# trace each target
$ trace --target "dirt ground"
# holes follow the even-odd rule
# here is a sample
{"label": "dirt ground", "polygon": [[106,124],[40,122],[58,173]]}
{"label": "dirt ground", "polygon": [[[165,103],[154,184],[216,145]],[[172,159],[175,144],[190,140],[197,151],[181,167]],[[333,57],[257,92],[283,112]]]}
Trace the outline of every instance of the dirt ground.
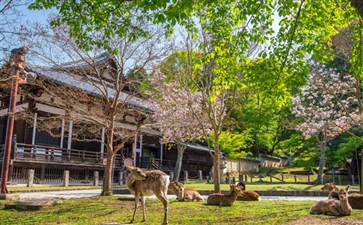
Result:
{"label": "dirt ground", "polygon": [[345,217],[324,217],[310,216],[308,217],[302,217],[295,220],[290,221],[287,223],[284,224],[287,225],[321,225],[325,224],[334,225],[363,225],[363,221],[361,220],[356,219],[352,219]]}

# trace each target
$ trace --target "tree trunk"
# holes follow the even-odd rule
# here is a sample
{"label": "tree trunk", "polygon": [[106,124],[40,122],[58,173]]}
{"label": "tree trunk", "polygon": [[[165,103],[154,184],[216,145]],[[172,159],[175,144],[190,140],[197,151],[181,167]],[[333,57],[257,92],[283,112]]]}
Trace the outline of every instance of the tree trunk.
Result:
{"label": "tree trunk", "polygon": [[215,134],[214,141],[214,158],[213,156],[214,164],[214,192],[216,193],[220,193],[220,166],[219,161],[220,157],[219,150],[219,141],[217,136]]}
{"label": "tree trunk", "polygon": [[173,181],[179,181],[179,180],[181,169],[183,157],[184,152],[187,146],[183,143],[177,143],[177,159],[174,171],[174,176]]}
{"label": "tree trunk", "polygon": [[324,136],[323,139],[320,144],[320,148],[321,154],[319,161],[319,169],[316,183],[322,183],[322,179],[324,171],[324,169],[326,162],[326,141]]}
{"label": "tree trunk", "polygon": [[107,157],[104,174],[103,181],[103,189],[101,195],[104,196],[111,196],[112,194],[112,179],[113,163],[113,159],[115,155],[111,150],[108,150]]}

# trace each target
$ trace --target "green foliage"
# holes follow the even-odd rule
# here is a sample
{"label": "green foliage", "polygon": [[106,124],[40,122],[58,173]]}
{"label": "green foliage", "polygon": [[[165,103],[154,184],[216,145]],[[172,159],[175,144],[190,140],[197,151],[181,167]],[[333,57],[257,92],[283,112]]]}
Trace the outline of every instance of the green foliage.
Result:
{"label": "green foliage", "polygon": [[241,133],[235,133],[228,131],[224,131],[221,133],[219,141],[220,141],[220,147],[221,149],[225,154],[228,158],[240,158],[244,157],[251,156],[251,152],[246,152],[245,149],[249,149],[248,148],[253,140],[249,130],[246,130]]}
{"label": "green foliage", "polygon": [[[305,82],[307,74],[305,73],[298,74],[290,73],[287,69],[280,73],[279,70],[281,63],[279,60],[273,58],[269,59],[257,59],[249,61],[243,69],[245,75],[243,81],[245,85],[240,98],[238,99],[236,109],[232,115],[237,124],[237,131],[242,131],[245,129],[250,129],[250,133],[254,138],[254,148],[268,152],[269,154],[278,153],[283,153],[282,148],[287,146],[281,145],[281,141],[287,141],[295,132],[292,128],[294,123],[294,119],[290,114],[289,108],[291,104],[290,99],[296,89],[302,86]],[[290,146],[289,149],[295,149],[289,153],[291,154],[295,153],[297,148]],[[297,142],[290,142],[290,144],[300,144]]]}
{"label": "green foliage", "polygon": [[340,144],[339,143],[339,147],[334,156],[334,160],[336,161],[338,165],[344,165],[347,159],[351,158],[349,159],[355,158],[355,154],[356,150],[361,149],[363,146],[363,144],[361,140],[354,137],[350,137],[345,140],[347,141]]}
{"label": "green foliage", "polygon": [[293,155],[304,150],[308,145],[315,144],[308,140],[304,140],[304,139],[303,135],[299,132],[295,132],[287,130],[284,131],[288,133],[287,138],[280,141],[275,152],[278,155]]}
{"label": "green foliage", "polygon": [[[352,55],[349,60],[353,74],[358,77],[363,77],[362,44],[361,40],[362,34],[362,24],[358,19],[356,11],[347,0],[307,0],[303,1],[289,0],[266,1],[234,0],[229,1],[219,0],[181,1],[167,0],[156,1],[70,0],[36,0],[29,8],[34,9],[46,9],[55,8],[60,14],[51,23],[54,27],[63,23],[67,24],[71,35],[82,49],[89,51],[102,47],[114,53],[119,53],[119,49],[112,49],[108,41],[114,37],[127,37],[132,41],[150,34],[136,25],[136,21],[146,21],[153,24],[162,24],[168,37],[172,34],[176,25],[187,30],[194,40],[203,39],[196,47],[199,51],[189,55],[182,51],[174,53],[161,64],[161,69],[171,77],[187,74],[183,83],[207,93],[209,102],[216,101],[216,96],[226,91],[230,91],[226,97],[232,109],[238,109],[232,113],[235,125],[230,137],[221,135],[229,154],[233,155],[238,146],[244,146],[253,136],[254,147],[273,153],[273,151],[294,153],[307,149],[295,162],[308,167],[313,165],[316,149],[309,144],[305,145],[286,123],[295,124],[288,112],[290,105],[290,99],[305,82],[310,69],[306,59],[310,55],[314,60],[322,62],[332,60],[334,56],[334,49],[331,45],[331,36],[338,34],[338,29],[352,25],[353,35],[351,36],[353,43]],[[258,58],[252,60],[246,55],[252,43],[261,47]],[[232,108],[235,99],[230,99],[237,89],[240,92],[235,106]],[[99,33],[103,35],[103,39],[94,38]],[[347,148],[342,146],[343,155]],[[238,140],[236,144],[232,144],[232,140]],[[146,83],[142,90],[149,87]],[[209,86],[202,87],[209,81]],[[277,28],[275,22],[280,23]]]}
{"label": "green foliage", "polygon": [[166,81],[171,80],[177,80],[180,85],[183,86],[188,85],[194,92],[197,88],[195,83],[193,80],[199,83],[202,77],[201,68],[201,60],[203,57],[203,53],[196,51],[176,51],[170,55],[159,64],[160,69],[162,73],[166,75]]}
{"label": "green foliage", "polygon": [[147,80],[148,74],[145,69],[139,66],[136,66],[136,67],[128,71],[126,75],[129,82],[132,87],[133,88],[141,93],[145,93],[145,92],[147,89]]}
{"label": "green foliage", "polygon": [[306,169],[310,169],[316,166],[316,160],[317,162],[320,156],[319,155],[320,150],[316,147],[308,147],[310,148],[305,148],[305,149],[299,156],[294,159],[294,161],[296,164],[296,166],[300,166],[306,168]]}

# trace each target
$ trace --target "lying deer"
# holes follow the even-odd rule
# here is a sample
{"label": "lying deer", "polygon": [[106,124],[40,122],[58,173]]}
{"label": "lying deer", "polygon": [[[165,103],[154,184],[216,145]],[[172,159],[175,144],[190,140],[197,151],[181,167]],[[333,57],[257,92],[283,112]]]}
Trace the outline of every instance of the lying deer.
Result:
{"label": "lying deer", "polygon": [[246,190],[246,186],[244,182],[239,182],[235,185],[242,190],[243,195],[237,197],[237,200],[248,201],[258,201],[260,200],[260,196],[257,192],[250,190]]}
{"label": "lying deer", "polygon": [[[353,209],[363,209],[363,194],[356,193],[352,193],[348,195],[348,202]],[[335,199],[339,200],[338,191],[339,193],[339,188],[337,188],[335,183],[333,182],[329,182],[331,183],[327,183],[320,189],[322,190],[329,191],[328,199]]]}
{"label": "lying deer", "polygon": [[232,206],[235,201],[236,201],[237,197],[242,195],[242,190],[239,188],[234,184],[233,184],[231,185],[230,186],[230,194],[226,195],[219,193],[214,193],[209,195],[207,199],[207,204],[212,205],[228,206]]}
{"label": "lying deer", "polygon": [[325,184],[324,185],[321,189],[322,190],[328,191],[329,193],[328,198],[330,199],[332,199],[330,198],[339,200],[338,191],[339,193],[339,188],[336,187],[336,183],[334,182],[330,182]]}
{"label": "lying deer", "polygon": [[169,188],[177,197],[177,200],[180,201],[185,201],[189,202],[198,201],[203,201],[203,199],[199,192],[195,190],[189,188],[185,188],[183,184],[182,184],[178,182],[174,181],[170,183]]}
{"label": "lying deer", "polygon": [[164,210],[164,215],[163,224],[167,224],[168,222],[167,214],[169,202],[167,198],[167,192],[170,181],[168,175],[163,172],[159,170],[144,171],[137,167],[127,167],[130,173],[127,179],[127,186],[130,191],[135,197],[135,205],[133,214],[132,219],[130,223],[134,222],[135,215],[138,205],[140,196],[141,198],[141,202],[143,214],[143,221],[146,221],[145,212],[145,196],[149,196],[154,194],[163,204]]}
{"label": "lying deer", "polygon": [[338,216],[348,216],[352,213],[352,208],[348,202],[348,196],[349,186],[345,187],[347,188],[340,189],[338,193],[339,195],[339,200],[333,199],[329,199],[320,201],[310,208],[309,214],[326,214]]}

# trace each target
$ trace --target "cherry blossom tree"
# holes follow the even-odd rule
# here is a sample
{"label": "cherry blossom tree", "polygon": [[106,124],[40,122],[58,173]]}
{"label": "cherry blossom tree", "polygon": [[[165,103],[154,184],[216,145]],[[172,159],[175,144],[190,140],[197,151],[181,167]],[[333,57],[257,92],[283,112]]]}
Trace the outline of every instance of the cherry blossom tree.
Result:
{"label": "cherry blossom tree", "polygon": [[153,117],[155,121],[154,126],[159,129],[162,134],[161,143],[175,143],[178,151],[177,160],[174,172],[174,180],[178,182],[182,164],[183,154],[187,146],[186,142],[204,137],[209,134],[211,130],[208,121],[207,115],[202,104],[202,97],[200,92],[191,92],[187,86],[182,86],[174,80],[168,81],[165,74],[164,74],[158,69],[156,69],[150,78],[150,84],[154,87],[154,91],[150,91],[148,92],[151,97],[151,101],[153,110]]}
{"label": "cherry blossom tree", "polygon": [[359,80],[347,73],[340,73],[333,69],[326,68],[320,65],[315,65],[312,70],[311,76],[306,87],[302,90],[302,94],[292,99],[293,105],[293,111],[294,115],[303,119],[303,122],[296,127],[297,130],[301,131],[306,139],[316,135],[319,144],[320,152],[319,169],[317,182],[320,182],[326,162],[326,158],[327,142],[341,133],[347,131],[354,125],[362,124],[363,121],[362,108],[359,91]]}

